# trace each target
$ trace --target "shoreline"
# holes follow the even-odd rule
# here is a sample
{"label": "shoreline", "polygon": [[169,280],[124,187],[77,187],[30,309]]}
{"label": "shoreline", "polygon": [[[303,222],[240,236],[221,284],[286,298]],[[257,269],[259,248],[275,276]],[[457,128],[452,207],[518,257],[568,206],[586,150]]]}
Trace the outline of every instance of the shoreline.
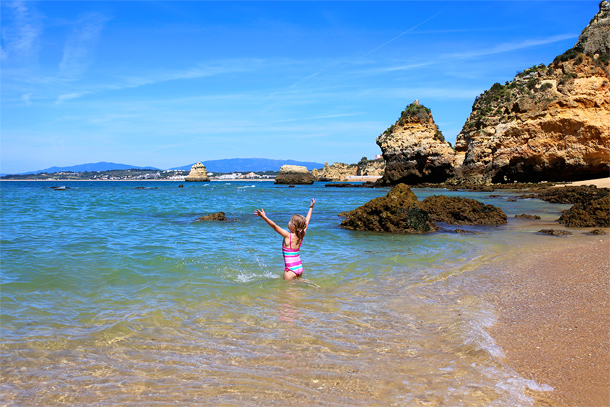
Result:
{"label": "shoreline", "polygon": [[503,259],[486,285],[487,291],[484,295],[499,315],[496,324],[487,330],[504,352],[503,361],[525,378],[555,388],[550,392],[531,392],[537,406],[559,406],[582,407],[610,405],[610,297],[609,293],[610,269],[610,239],[607,235],[586,237],[575,241],[571,238],[550,240],[534,247],[525,248],[519,247]]}

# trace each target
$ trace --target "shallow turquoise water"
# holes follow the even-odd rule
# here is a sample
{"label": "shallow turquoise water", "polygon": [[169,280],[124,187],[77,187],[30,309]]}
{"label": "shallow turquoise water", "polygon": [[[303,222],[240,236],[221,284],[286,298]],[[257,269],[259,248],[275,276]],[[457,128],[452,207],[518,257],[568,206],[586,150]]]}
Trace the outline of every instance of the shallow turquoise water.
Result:
{"label": "shallow turquoise water", "polygon": [[[11,405],[415,405],[530,405],[525,388],[542,388],[524,380],[501,362],[501,352],[483,329],[494,322],[494,312],[467,283],[470,275],[488,270],[498,252],[531,238],[541,224],[511,219],[514,214],[535,213],[543,215],[542,225],[557,218],[566,205],[551,205],[538,200],[506,201],[516,193],[502,192],[499,198],[489,198],[489,193],[442,193],[472,197],[500,206],[510,216],[507,227],[459,227],[479,232],[465,235],[445,231],[423,236],[402,236],[341,230],[339,212],[352,209],[388,192],[382,189],[337,189],[318,184],[289,188],[266,182],[186,183],[184,189],[172,182],[67,182],[65,191],[53,191],[49,182],[5,182],[1,183],[2,327],[0,394],[2,404]],[[306,213],[311,198],[319,199],[301,251],[306,278],[294,284],[282,281],[281,238],[252,212],[262,206],[270,217],[284,228],[292,213]],[[198,216],[225,211],[228,222],[197,222]],[[414,189],[420,200],[440,191]]]}

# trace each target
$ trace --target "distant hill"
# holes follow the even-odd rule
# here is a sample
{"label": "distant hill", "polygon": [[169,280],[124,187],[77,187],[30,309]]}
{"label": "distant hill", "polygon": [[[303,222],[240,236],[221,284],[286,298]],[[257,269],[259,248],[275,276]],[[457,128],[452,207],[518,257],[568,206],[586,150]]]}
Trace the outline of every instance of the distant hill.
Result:
{"label": "distant hill", "polygon": [[99,162],[97,163],[93,163],[77,165],[65,167],[56,167],[56,166],[41,170],[21,173],[21,175],[31,174],[35,174],[43,172],[45,173],[68,172],[77,172],[98,171],[119,170],[123,170],[135,168],[155,170],[159,169],[152,167],[142,167],[131,165],[121,164],[106,162]]}
{"label": "distant hill", "polygon": [[[304,162],[292,160],[279,160],[260,158],[235,158],[231,159],[226,159],[202,161],[202,162],[206,167],[207,171],[212,172],[228,173],[233,172],[246,172],[269,171],[278,171],[282,165],[293,165],[304,166],[309,170],[316,168],[322,168],[325,164],[314,162]],[[186,166],[172,168],[170,169],[181,170],[190,170],[194,163]]]}

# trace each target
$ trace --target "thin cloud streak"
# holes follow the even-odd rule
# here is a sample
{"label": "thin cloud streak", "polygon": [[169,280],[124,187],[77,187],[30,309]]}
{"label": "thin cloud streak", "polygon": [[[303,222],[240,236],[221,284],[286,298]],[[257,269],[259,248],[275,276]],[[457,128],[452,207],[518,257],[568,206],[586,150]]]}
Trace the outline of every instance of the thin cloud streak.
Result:
{"label": "thin cloud streak", "polygon": [[64,47],[62,60],[59,65],[59,76],[64,79],[73,80],[80,78],[92,64],[94,59],[94,49],[100,37],[104,25],[109,18],[100,14],[93,13],[85,16],[76,24]]}
{"label": "thin cloud streak", "polygon": [[455,59],[467,59],[496,54],[514,51],[558,42],[576,38],[579,36],[575,34],[563,34],[541,39],[529,39],[524,41],[500,44],[492,48],[465,52],[452,53],[443,55],[444,58]]}
{"label": "thin cloud streak", "polygon": [[14,23],[2,29],[2,37],[6,45],[0,51],[0,56],[2,60],[9,59],[18,59],[31,57],[35,57],[39,49],[39,38],[42,34],[43,28],[40,16],[35,9],[28,7],[24,1],[16,1],[1,5],[12,9],[14,16]]}

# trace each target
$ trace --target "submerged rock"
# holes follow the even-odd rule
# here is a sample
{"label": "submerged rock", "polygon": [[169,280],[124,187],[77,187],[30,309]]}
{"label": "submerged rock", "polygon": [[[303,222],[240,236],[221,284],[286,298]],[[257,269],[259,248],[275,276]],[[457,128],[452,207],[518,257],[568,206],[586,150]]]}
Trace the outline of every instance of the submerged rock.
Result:
{"label": "submerged rock", "polygon": [[217,213],[203,216],[198,218],[197,220],[200,221],[223,221],[227,220],[225,213],[221,211]]}
{"label": "submerged rock", "polygon": [[420,203],[420,207],[429,214],[430,218],[435,222],[443,222],[455,225],[462,225],[466,224],[473,225],[501,225],[507,223],[507,216],[501,209],[491,205],[486,205],[474,199],[456,197],[438,196],[434,195],[425,199]]}
{"label": "submerged rock", "polygon": [[571,232],[564,230],[547,229],[543,229],[538,232],[539,233],[546,234],[554,236],[569,236],[573,235],[572,232]]}
{"label": "submerged rock", "polygon": [[610,227],[610,196],[606,195],[605,197],[598,199],[592,200],[588,202],[575,204],[558,219],[558,222],[568,227]]}
{"label": "submerged rock", "polygon": [[438,230],[426,213],[419,206],[416,196],[406,184],[399,184],[392,188],[386,196],[373,199],[362,206],[352,211],[341,213],[347,218],[340,223],[342,227],[353,230],[363,230],[407,234],[419,234],[433,232]]}
{"label": "submerged rock", "polygon": [[531,194],[520,196],[520,198],[537,198],[552,203],[569,204],[584,203],[607,196],[610,192],[609,188],[598,188],[594,185],[587,186],[569,186],[553,188],[542,188]]}
{"label": "submerged rock", "polygon": [[606,235],[606,232],[604,230],[600,229],[594,229],[589,232],[588,233],[588,234],[595,235]]}
{"label": "submerged rock", "polygon": [[541,218],[541,217],[537,215],[521,214],[519,215],[515,215],[514,218],[518,218],[534,220],[540,220]]}
{"label": "submerged rock", "polygon": [[290,165],[283,165],[275,179],[275,184],[313,184],[314,180],[314,176],[308,171],[306,167],[302,166]]}

